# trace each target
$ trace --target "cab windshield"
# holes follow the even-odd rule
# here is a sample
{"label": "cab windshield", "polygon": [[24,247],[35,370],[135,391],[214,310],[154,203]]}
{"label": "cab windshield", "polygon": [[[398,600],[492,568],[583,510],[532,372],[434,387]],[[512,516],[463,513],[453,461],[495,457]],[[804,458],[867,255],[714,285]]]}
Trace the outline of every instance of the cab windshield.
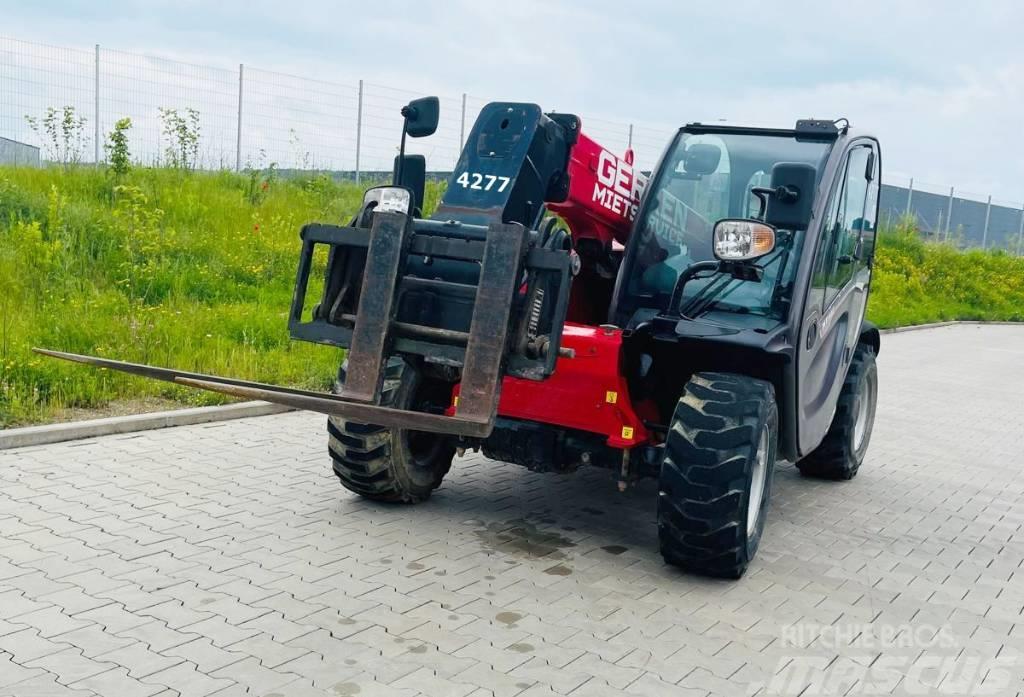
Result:
{"label": "cab windshield", "polygon": [[769,185],[773,166],[781,162],[810,164],[816,168],[819,179],[832,142],[796,139],[792,133],[681,133],[677,136],[659,175],[651,184],[636,232],[638,238],[627,273],[626,290],[620,309],[631,313],[640,307],[684,312],[691,316],[714,312],[744,313],[782,321],[788,311],[803,231],[778,230],[776,249],[755,263],[763,268],[762,281],[742,281],[723,274],[702,275],[686,283],[679,308],[667,308],[678,277],[690,264],[713,260],[712,231],[715,222],[724,218],[753,218],[759,213],[759,199],[750,192],[752,187]]}

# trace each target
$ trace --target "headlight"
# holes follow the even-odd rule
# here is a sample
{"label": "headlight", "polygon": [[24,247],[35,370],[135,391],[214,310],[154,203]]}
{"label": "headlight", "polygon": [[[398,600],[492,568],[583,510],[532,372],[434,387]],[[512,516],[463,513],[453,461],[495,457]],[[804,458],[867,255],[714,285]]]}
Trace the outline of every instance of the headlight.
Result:
{"label": "headlight", "polygon": [[404,187],[386,186],[381,186],[368,189],[364,195],[363,206],[372,201],[377,201],[376,211],[410,214],[412,196],[410,191]]}
{"label": "headlight", "polygon": [[775,228],[762,222],[742,219],[722,219],[715,224],[713,232],[713,245],[715,257],[723,261],[742,261],[755,259],[768,253],[775,248]]}

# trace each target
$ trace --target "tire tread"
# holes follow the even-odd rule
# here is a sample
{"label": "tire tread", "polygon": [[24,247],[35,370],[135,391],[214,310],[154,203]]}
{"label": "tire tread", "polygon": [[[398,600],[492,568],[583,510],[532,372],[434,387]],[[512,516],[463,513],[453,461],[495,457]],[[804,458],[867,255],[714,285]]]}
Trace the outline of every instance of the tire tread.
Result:
{"label": "tire tread", "polygon": [[[438,487],[451,465],[451,457],[438,468],[429,487],[412,487],[395,471],[400,465],[392,452],[397,431],[376,425],[359,423],[332,416],[328,420],[328,448],[333,470],[343,487],[365,498],[386,502],[418,503],[428,498],[432,490]],[[386,366],[381,402],[382,406],[394,406],[406,367],[404,361],[398,358],[390,358]],[[347,363],[342,363],[336,390],[344,383]]]}
{"label": "tire tread", "polygon": [[690,379],[677,405],[668,434],[661,472],[658,506],[659,537],[662,554],[666,561],[690,571],[712,576],[738,578],[745,570],[750,560],[746,535],[744,497],[748,464],[755,455],[766,402],[774,403],[774,389],[768,382],[739,375],[724,373],[697,373]]}

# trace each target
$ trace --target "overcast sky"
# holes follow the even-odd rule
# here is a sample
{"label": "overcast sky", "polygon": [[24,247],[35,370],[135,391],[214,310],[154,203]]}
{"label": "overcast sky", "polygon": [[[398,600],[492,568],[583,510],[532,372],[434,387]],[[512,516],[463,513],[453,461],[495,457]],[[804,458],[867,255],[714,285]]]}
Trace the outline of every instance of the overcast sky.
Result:
{"label": "overcast sky", "polygon": [[153,0],[148,2],[120,0],[0,0],[0,35],[84,48],[94,44],[227,67],[240,63],[334,81],[364,80],[425,92],[538,102],[543,107],[616,121],[663,125],[716,119],[786,126],[799,117],[844,117],[881,137],[887,179],[897,184],[901,176],[1019,203],[1024,201],[1024,151],[1018,122],[1024,117],[1024,6],[1020,0],[807,2],[643,2],[538,0],[429,2],[293,0]]}

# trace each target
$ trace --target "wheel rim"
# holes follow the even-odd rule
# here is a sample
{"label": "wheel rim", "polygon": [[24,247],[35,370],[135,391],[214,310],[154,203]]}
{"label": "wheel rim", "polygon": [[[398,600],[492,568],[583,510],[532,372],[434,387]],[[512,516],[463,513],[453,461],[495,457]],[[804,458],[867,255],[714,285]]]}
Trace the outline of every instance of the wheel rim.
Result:
{"label": "wheel rim", "polygon": [[757,451],[754,459],[750,490],[748,498],[747,521],[746,529],[748,538],[753,534],[757,526],[763,497],[768,464],[770,437],[769,429],[767,424],[763,427],[760,437]]}
{"label": "wheel rim", "polygon": [[405,435],[406,446],[409,451],[413,465],[420,468],[431,469],[443,447],[442,439],[436,434],[417,431],[407,431]]}
{"label": "wheel rim", "polygon": [[873,399],[874,384],[869,380],[865,382],[865,388],[859,398],[856,417],[853,430],[853,447],[855,451],[859,451],[863,445],[867,433],[870,416],[870,409]]}
{"label": "wheel rim", "polygon": [[[412,467],[431,472],[436,466],[438,459],[446,448],[446,437],[435,433],[404,429],[401,431],[403,444],[407,450]],[[436,381],[418,380],[415,389],[415,398],[411,401],[412,410],[435,414],[443,414],[450,395],[450,388]]]}

